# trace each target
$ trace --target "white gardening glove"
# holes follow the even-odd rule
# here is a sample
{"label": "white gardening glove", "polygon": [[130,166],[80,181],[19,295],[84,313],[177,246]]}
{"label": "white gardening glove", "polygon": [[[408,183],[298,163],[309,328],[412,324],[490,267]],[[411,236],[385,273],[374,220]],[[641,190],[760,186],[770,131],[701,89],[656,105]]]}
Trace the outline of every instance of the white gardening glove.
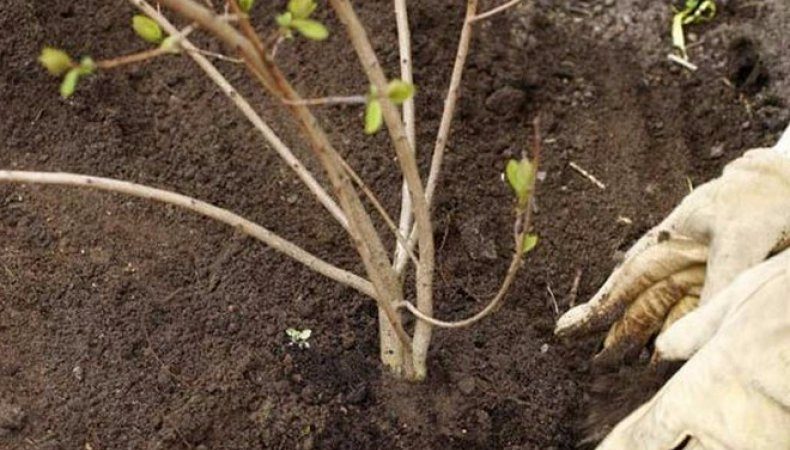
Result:
{"label": "white gardening glove", "polygon": [[764,260],[772,251],[776,252],[787,246],[790,235],[790,127],[775,148],[752,150],[726,167],[721,177],[697,188],[660,224],[643,236],[626,254],[625,259],[591,300],[568,311],[559,320],[555,331],[560,337],[604,329],[611,325],[603,350],[598,357],[599,361],[618,362],[624,355],[637,353],[655,333],[667,329],[669,325],[700,304],[704,304],[725,287],[740,273]]}
{"label": "white gardening glove", "polygon": [[790,249],[780,254],[743,273],[706,303],[680,320],[656,341],[656,351],[670,359],[690,359],[651,400],[618,424],[597,450],[672,450],[689,438],[684,449],[727,450],[790,450]]}

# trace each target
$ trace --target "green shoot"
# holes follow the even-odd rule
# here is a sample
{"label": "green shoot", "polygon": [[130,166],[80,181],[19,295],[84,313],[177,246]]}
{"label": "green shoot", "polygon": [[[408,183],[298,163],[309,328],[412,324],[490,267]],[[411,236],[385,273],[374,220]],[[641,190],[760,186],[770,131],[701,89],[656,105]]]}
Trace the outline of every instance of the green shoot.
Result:
{"label": "green shoot", "polygon": [[525,157],[520,160],[511,159],[507,164],[505,172],[506,180],[514,192],[519,210],[525,210],[528,206],[531,194],[534,187],[535,175],[535,168],[528,158]]}
{"label": "green shoot", "polygon": [[529,233],[525,233],[523,236],[522,242],[521,255],[523,256],[527,254],[534,249],[537,244],[539,239],[536,234]]}
{"label": "green shoot", "polygon": [[388,85],[388,89],[387,93],[388,97],[394,104],[399,105],[414,96],[416,90],[414,85],[410,83],[407,83],[399,79],[390,81]]}
{"label": "green shoot", "polygon": [[[383,123],[383,117],[381,107],[375,87],[371,87],[370,93],[367,98],[365,116],[365,134],[375,134],[381,127]],[[404,82],[398,78],[389,82],[387,88],[387,98],[398,106],[415,95],[416,88],[413,84]]]}
{"label": "green shoot", "polygon": [[62,82],[60,86],[60,93],[63,98],[67,98],[71,96],[75,92],[78,81],[80,76],[79,69],[75,68],[68,71],[64,77]]}
{"label": "green shoot", "polygon": [[383,123],[383,118],[380,101],[376,99],[369,99],[366,105],[364,121],[365,121],[365,134],[375,134],[381,127]]}
{"label": "green shoot", "polygon": [[329,36],[329,32],[323,24],[308,17],[315,11],[317,5],[314,0],[291,0],[288,5],[288,10],[284,13],[277,15],[275,18],[276,23],[280,26],[280,33],[285,37],[289,39],[293,37],[293,30],[307,38],[313,40],[324,40]]}
{"label": "green shoot", "polygon": [[60,87],[60,93],[63,98],[67,98],[74,94],[80,77],[94,73],[97,66],[91,57],[82,57],[80,64],[76,64],[69,55],[61,50],[49,47],[45,47],[42,51],[38,61],[54,76],[59,76],[64,75]]}
{"label": "green shoot", "polygon": [[290,328],[286,330],[286,334],[290,340],[290,345],[296,345],[301,349],[310,348],[310,344],[308,341],[312,334],[312,331],[309,329],[299,330],[295,328]]}
{"label": "green shoot", "polygon": [[675,12],[672,23],[672,36],[673,46],[679,50],[681,59],[688,60],[688,58],[685,41],[684,26],[712,20],[716,14],[716,4],[714,0],[686,0],[683,9]]}
{"label": "green shoot", "polygon": [[49,73],[55,76],[61,76],[70,69],[77,66],[68,54],[62,50],[50,47],[44,47],[38,59],[41,64],[49,71]]}
{"label": "green shoot", "polygon": [[132,19],[132,26],[137,35],[149,43],[158,44],[164,40],[164,33],[156,22],[148,17],[143,15],[135,15]]}

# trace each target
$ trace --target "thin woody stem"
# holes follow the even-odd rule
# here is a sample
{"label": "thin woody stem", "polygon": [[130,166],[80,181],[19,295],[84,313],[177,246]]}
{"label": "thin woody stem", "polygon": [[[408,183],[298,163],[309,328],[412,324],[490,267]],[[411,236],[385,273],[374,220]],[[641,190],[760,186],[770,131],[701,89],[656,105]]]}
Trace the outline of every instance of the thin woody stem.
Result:
{"label": "thin woody stem", "polygon": [[295,105],[318,106],[324,105],[347,104],[365,104],[367,100],[365,96],[356,95],[354,96],[332,96],[317,98],[301,99],[297,101],[283,99],[282,102],[288,105]]}
{"label": "thin woody stem", "polygon": [[[163,55],[174,54],[169,49],[165,49],[160,46],[155,48],[119,57],[95,62],[96,67],[105,70],[113,69],[118,67],[140,62],[155,58]],[[192,25],[186,27],[182,30],[171,33],[177,40],[175,44],[179,43],[189,35],[196,28]]]}
{"label": "thin woody stem", "polygon": [[[351,166],[347,164],[344,160],[341,160],[341,164],[355,183],[362,191],[377,211],[395,237],[398,243],[407,248],[406,243],[406,238],[400,232],[397,226],[386,210],[373,192]],[[408,255],[416,267],[419,263],[413,251],[409,251]]]}
{"label": "thin woody stem", "polygon": [[520,249],[517,248],[511,260],[511,263],[502,284],[494,298],[478,313],[464,320],[450,322],[437,319],[423,313],[410,302],[404,301],[399,304],[399,307],[405,308],[420,320],[440,328],[461,328],[469,326],[481,320],[489,315],[496,310],[506,295],[512,283],[515,279],[518,271],[523,264],[523,259],[520,254]]}
{"label": "thin woody stem", "polygon": [[[394,0],[394,5],[398,37],[399,54],[401,73],[401,78],[404,82],[414,84],[412,61],[411,38],[406,0]],[[417,152],[416,139],[416,123],[414,98],[412,97],[403,102],[403,122],[409,143],[414,152]],[[402,185],[401,206],[399,224],[399,234],[405,236],[410,231],[412,222],[412,204],[407,183],[405,179]],[[413,249],[406,244],[399,241],[394,257],[395,262],[403,258],[405,254],[413,255]]]}
{"label": "thin woody stem", "polygon": [[[459,41],[457,52],[449,86],[445,101],[439,129],[433,151],[429,173],[425,190],[426,199],[430,207],[441,170],[445,151],[459,94],[462,77],[472,35],[472,25],[470,21],[475,15],[477,10],[478,0],[467,0],[467,10]],[[395,269],[397,273],[401,274],[405,268],[406,262],[405,257],[395,261]],[[409,244],[412,249],[417,242],[417,230],[414,226],[409,235]]]}
{"label": "thin woody stem", "polygon": [[375,297],[375,292],[370,282],[354,274],[339,268],[319,258],[262,226],[234,213],[188,196],[165,190],[120,180],[68,173],[0,170],[0,182],[24,183],[75,186],[115,192],[178,206],[226,224],[239,230],[303,264],[309,268],[329,278],[351,287],[362,293],[371,297]]}
{"label": "thin woody stem", "polygon": [[[406,301],[402,302],[398,306],[408,310],[417,318],[434,326],[442,328],[461,328],[469,326],[481,320],[497,310],[510,288],[524,262],[524,237],[530,232],[536,187],[535,177],[533,177],[533,184],[530,189],[531,194],[524,210],[517,209],[514,230],[515,249],[506,275],[497,293],[489,303],[478,313],[466,319],[450,322],[437,319],[424,314],[412,304]],[[537,116],[533,121],[533,151],[531,163],[536,174],[539,167],[541,156],[540,120]]]}
{"label": "thin woody stem", "polygon": [[475,22],[489,18],[506,10],[522,2],[524,0],[511,0],[503,4],[488,11],[479,14],[470,19],[470,22]]}
{"label": "thin woody stem", "polygon": [[96,67],[103,70],[107,70],[145,61],[161,56],[171,54],[173,54],[167,50],[158,47],[152,49],[106,60],[95,61]]}

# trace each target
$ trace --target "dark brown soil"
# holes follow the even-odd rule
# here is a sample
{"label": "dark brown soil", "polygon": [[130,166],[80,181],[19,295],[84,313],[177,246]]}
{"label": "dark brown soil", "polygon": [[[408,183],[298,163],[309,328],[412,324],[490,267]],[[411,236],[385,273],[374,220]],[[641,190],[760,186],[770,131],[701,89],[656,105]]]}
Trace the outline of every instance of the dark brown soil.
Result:
{"label": "dark brown soil", "polygon": [[[785,0],[722,3],[715,22],[693,29],[702,43],[690,51],[700,70],[693,74],[665,61],[669,50],[668,5],[650,0],[530,2],[481,25],[473,45],[434,218],[440,260],[436,291],[438,317],[462,318],[479,309],[499,284],[508,263],[510,195],[499,179],[505,160],[527,145],[531,118],[542,114],[546,177],[540,186],[536,224],[541,240],[501,312],[469,330],[436,332],[428,381],[407,386],[380,374],[373,302],[222,226],[173,208],[103,193],[16,185],[0,185],[0,449],[179,449],[317,448],[326,449],[570,449],[581,439],[577,423],[586,415],[591,381],[589,361],[597,340],[561,344],[551,334],[557,316],[550,291],[564,311],[575,273],[582,272],[578,301],[584,301],[602,283],[622,250],[672,208],[695,185],[715,176],[724,164],[749,147],[771,144],[788,120],[788,50],[781,32],[790,22]],[[173,58],[90,78],[68,102],[57,97],[57,84],[34,61],[45,43],[100,58],[144,48],[128,26],[133,9],[124,2],[3,0],[0,26],[0,168],[58,170],[117,177],[177,190],[240,212],[324,257],[359,272],[361,267],[344,236],[229,103],[186,58]],[[418,93],[420,154],[425,161],[437,126],[463,12],[458,0],[411,1]],[[335,33],[326,43],[289,43],[278,55],[305,96],[364,92],[367,86],[336,20],[324,10],[320,13]],[[334,141],[392,211],[397,211],[399,177],[385,136],[364,137],[359,108],[343,107],[319,111]],[[395,74],[397,55],[390,2],[382,0],[356,1],[386,65]],[[221,64],[303,157],[310,160],[294,131],[236,66]],[[312,328],[311,348],[302,350],[286,345],[288,327]],[[255,15],[263,30],[284,1],[257,4]],[[567,166],[573,160],[607,184],[602,191]]]}

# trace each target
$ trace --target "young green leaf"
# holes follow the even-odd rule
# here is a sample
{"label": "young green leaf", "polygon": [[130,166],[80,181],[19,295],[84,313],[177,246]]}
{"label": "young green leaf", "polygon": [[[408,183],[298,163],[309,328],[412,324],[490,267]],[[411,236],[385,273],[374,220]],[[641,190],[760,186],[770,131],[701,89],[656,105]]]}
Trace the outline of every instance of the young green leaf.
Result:
{"label": "young green leaf", "polygon": [[250,11],[254,4],[254,0],[238,0],[238,5],[241,10],[246,13]]}
{"label": "young green leaf", "polygon": [[80,73],[80,68],[73,68],[67,72],[61,84],[60,89],[60,93],[63,98],[67,98],[71,96],[75,91],[77,83],[79,79]]}
{"label": "young green leaf", "polygon": [[280,14],[275,17],[275,20],[278,25],[282,27],[290,27],[293,19],[293,14],[289,12],[285,12],[287,13]]}
{"label": "young green leaf", "polygon": [[81,59],[78,69],[81,75],[89,75],[94,73],[96,68],[94,60],[90,56],[86,56]]}
{"label": "young green leaf", "polygon": [[383,121],[383,117],[380,102],[375,99],[371,99],[366,103],[365,118],[365,134],[374,134],[381,128]]}
{"label": "young green leaf", "polygon": [[529,199],[534,182],[534,167],[526,157],[520,160],[511,159],[507,164],[505,173],[507,181],[513,190],[521,207],[525,207]]}
{"label": "young green leaf", "polygon": [[41,64],[48,70],[50,74],[58,77],[73,67],[75,64],[68,54],[61,50],[50,47],[44,47],[38,59]]}
{"label": "young green leaf", "polygon": [[162,30],[156,22],[148,17],[143,15],[135,15],[132,20],[132,26],[137,35],[146,41],[151,43],[158,44],[164,39],[164,36]]}
{"label": "young green leaf", "polygon": [[300,19],[294,18],[291,22],[290,26],[307,38],[313,40],[323,40],[328,37],[329,33],[326,27],[319,22],[309,19]]}
{"label": "young green leaf", "polygon": [[530,252],[530,251],[534,249],[538,242],[539,237],[535,234],[527,233],[523,235],[521,254],[523,256]]}
{"label": "young green leaf", "polygon": [[316,8],[318,6],[314,0],[290,0],[288,4],[288,11],[292,14],[294,18],[299,19],[305,19],[309,17]]}
{"label": "young green leaf", "polygon": [[397,105],[401,104],[413,96],[415,92],[415,87],[412,83],[407,83],[399,79],[389,81],[387,92],[388,97],[393,103]]}

